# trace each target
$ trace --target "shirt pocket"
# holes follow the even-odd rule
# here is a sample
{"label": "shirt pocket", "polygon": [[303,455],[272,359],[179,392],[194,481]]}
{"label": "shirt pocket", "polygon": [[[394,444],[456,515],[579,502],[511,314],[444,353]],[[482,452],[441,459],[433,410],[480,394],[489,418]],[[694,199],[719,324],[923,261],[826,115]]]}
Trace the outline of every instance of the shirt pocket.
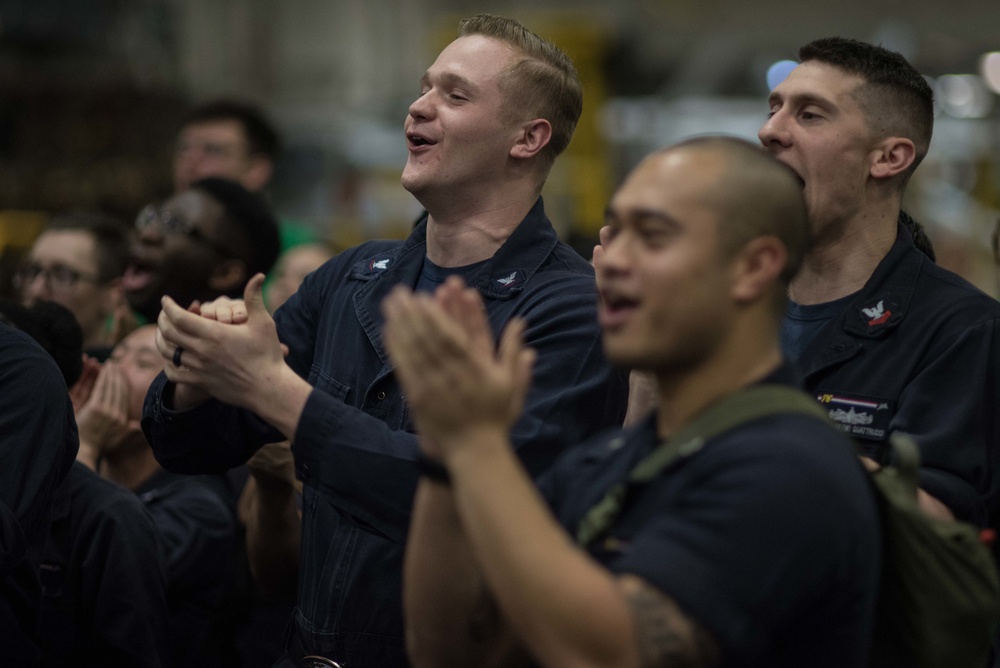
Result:
{"label": "shirt pocket", "polygon": [[317,365],[312,365],[309,377],[309,383],[314,387],[346,403],[350,392],[349,386],[336,380]]}

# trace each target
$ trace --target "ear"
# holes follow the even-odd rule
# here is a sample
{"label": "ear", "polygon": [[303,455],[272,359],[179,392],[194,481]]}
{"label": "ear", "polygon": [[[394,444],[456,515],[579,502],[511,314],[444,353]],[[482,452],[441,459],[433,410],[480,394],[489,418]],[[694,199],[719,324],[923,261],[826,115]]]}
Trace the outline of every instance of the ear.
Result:
{"label": "ear", "polygon": [[908,169],[916,158],[916,151],[915,146],[911,140],[899,137],[889,137],[881,142],[872,152],[872,161],[870,169],[870,174],[873,178],[882,179],[892,178]]}
{"label": "ear", "polygon": [[247,268],[245,264],[242,260],[234,259],[227,259],[217,265],[208,279],[208,287],[212,290],[221,294],[227,294],[236,290],[238,293],[247,280]]}
{"label": "ear", "polygon": [[248,157],[248,167],[240,180],[242,185],[249,190],[254,191],[259,191],[269,182],[273,174],[273,170],[274,166],[272,160],[262,154],[254,154]]}
{"label": "ear", "polygon": [[733,266],[733,280],[731,295],[734,301],[741,304],[748,304],[765,297],[774,287],[787,263],[788,255],[785,245],[775,236],[761,236],[753,239],[738,251]]}
{"label": "ear", "polygon": [[519,134],[510,152],[511,157],[519,159],[529,159],[535,156],[550,142],[552,135],[552,127],[549,121],[542,119],[535,119],[520,125]]}

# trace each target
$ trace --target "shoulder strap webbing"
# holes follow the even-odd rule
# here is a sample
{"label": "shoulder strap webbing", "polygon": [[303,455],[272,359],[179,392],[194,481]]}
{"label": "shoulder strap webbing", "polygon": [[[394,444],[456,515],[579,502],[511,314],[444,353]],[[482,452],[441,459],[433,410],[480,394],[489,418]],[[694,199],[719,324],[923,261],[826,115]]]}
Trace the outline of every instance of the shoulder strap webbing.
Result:
{"label": "shoulder strap webbing", "polygon": [[635,466],[625,480],[611,487],[602,500],[588,510],[577,528],[577,543],[584,547],[609,529],[622,511],[627,491],[632,486],[645,483],[656,477],[676,461],[700,450],[710,439],[742,424],[771,415],[794,413],[806,414],[828,421],[827,412],[805,393],[787,386],[770,384],[752,386],[730,395],[714,403],[661,444]]}

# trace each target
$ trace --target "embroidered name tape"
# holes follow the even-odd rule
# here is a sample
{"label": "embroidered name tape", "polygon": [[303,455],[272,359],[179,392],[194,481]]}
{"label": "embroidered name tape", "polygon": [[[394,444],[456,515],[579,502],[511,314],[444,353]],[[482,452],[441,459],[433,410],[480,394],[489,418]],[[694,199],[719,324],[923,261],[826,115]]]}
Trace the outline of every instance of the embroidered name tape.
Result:
{"label": "embroidered name tape", "polygon": [[884,400],[830,393],[817,394],[817,400],[828,408],[828,416],[846,432],[859,438],[870,440],[884,440],[887,436],[890,421],[894,413],[891,402]]}

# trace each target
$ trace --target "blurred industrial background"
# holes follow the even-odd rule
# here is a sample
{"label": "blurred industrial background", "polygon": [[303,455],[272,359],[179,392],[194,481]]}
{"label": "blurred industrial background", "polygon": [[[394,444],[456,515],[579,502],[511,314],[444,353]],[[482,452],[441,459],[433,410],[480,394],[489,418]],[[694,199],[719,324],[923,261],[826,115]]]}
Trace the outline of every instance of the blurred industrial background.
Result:
{"label": "blurred industrial background", "polygon": [[585,85],[585,114],[568,154],[559,160],[545,192],[547,208],[564,236],[586,248],[600,226],[606,199],[625,172],[646,152],[687,135],[719,131],[753,138],[767,111],[768,73],[777,62],[795,58],[798,45],[820,36],[841,35],[876,42],[902,52],[935,84],[939,109],[931,152],[912,183],[906,208],[927,225],[941,262],[995,295],[998,287],[988,238],[1000,211],[1000,8],[998,0],[911,1],[869,0],[812,3],[789,0],[533,0],[482,2],[463,0],[0,0],[0,247],[6,272],[49,214],[70,208],[103,208],[131,219],[143,204],[170,193],[170,165],[179,118],[192,104],[227,95],[259,103],[283,133],[285,148],[269,193],[276,210],[339,246],[373,237],[404,235],[420,208],[397,182],[406,154],[401,125],[424,69],[453,35],[459,18],[485,11],[513,16],[563,47],[576,61]]}

